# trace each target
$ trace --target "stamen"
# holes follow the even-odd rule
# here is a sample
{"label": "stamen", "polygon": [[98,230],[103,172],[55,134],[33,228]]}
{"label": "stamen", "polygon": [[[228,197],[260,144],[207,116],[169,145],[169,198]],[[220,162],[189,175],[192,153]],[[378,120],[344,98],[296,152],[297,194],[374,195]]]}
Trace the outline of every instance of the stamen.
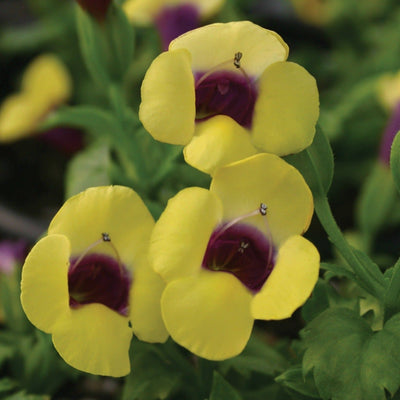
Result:
{"label": "stamen", "polygon": [[100,234],[102,237],[87,247],[84,251],[79,257],[72,267],[72,269],[75,269],[80,263],[87,254],[94,248],[103,242],[108,243],[110,244],[116,256],[121,275],[122,274],[124,273],[121,260],[118,252],[116,248],[112,242],[109,234],[105,232],[104,232]]}
{"label": "stamen", "polygon": [[235,53],[235,54],[233,63],[235,67],[239,69],[240,67],[241,69],[240,62],[240,61],[243,55],[241,52],[239,52]]}
{"label": "stamen", "polygon": [[[195,89],[197,89],[202,82],[206,79],[213,73],[224,68],[221,68],[225,66],[230,66],[232,62],[232,59],[229,60],[225,61],[215,66],[208,71],[200,77],[200,79],[196,82]],[[234,55],[233,61],[233,65],[242,72],[250,86],[251,82],[248,76],[240,64],[240,61],[244,53],[238,52]]]}
{"label": "stamen", "polygon": [[266,216],[267,212],[267,207],[265,203],[261,203],[259,208],[251,212],[245,214],[234,219],[225,225],[214,239],[215,240],[219,238],[224,232],[236,224],[243,220],[257,215]]}

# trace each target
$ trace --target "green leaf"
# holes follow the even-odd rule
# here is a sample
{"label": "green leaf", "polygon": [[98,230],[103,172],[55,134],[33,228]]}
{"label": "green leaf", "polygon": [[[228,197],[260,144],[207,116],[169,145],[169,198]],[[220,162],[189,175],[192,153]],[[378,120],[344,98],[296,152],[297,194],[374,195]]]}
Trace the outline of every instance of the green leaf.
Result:
{"label": "green leaf", "polygon": [[93,79],[99,83],[104,84],[110,80],[106,68],[106,60],[107,58],[105,45],[100,25],[98,24],[96,20],[78,6],[76,6],[76,20],[80,46],[82,55],[87,68]]}
{"label": "green leaf", "polygon": [[298,169],[302,174],[313,193],[318,193],[322,191],[325,195],[329,190],[333,177],[334,166],[333,155],[329,142],[319,126],[318,125],[312,145],[299,153],[285,157],[286,161],[288,162]]}
{"label": "green leaf", "polygon": [[111,164],[109,150],[108,146],[103,143],[96,143],[79,153],[71,160],[68,166],[66,174],[66,199],[90,187],[107,185],[111,184],[109,173]]}
{"label": "green leaf", "polygon": [[295,391],[296,392],[309,397],[319,399],[320,397],[317,389],[316,389],[314,381],[310,375],[307,375],[305,378],[303,375],[301,366],[294,366],[289,369],[275,379],[277,382],[286,387]]}
{"label": "green leaf", "polygon": [[118,122],[110,113],[92,106],[75,106],[73,107],[63,107],[52,113],[49,116],[40,126],[40,130],[45,131],[60,126],[71,126],[77,128],[99,135],[99,134],[108,135],[112,134],[115,130],[120,129]]}
{"label": "green leaf", "polygon": [[380,163],[376,163],[370,174],[367,178],[362,189],[358,203],[356,215],[359,227],[364,235],[368,238],[372,238],[387,222],[396,201],[397,194],[393,179],[388,168]]}
{"label": "green leaf", "polygon": [[394,395],[400,384],[400,349],[398,345],[400,338],[400,314],[396,315],[386,323],[381,331],[374,333],[365,321],[356,312],[343,308],[334,308],[326,311],[311,322],[303,331],[304,342],[306,347],[303,362],[303,374],[313,371],[316,386],[322,398],[328,400],[386,400],[385,389]]}
{"label": "green leaf", "polygon": [[400,137],[399,133],[397,133],[393,141],[391,149],[390,164],[390,166],[394,181],[398,191],[400,194]]}
{"label": "green leaf", "polygon": [[50,400],[50,396],[42,395],[27,394],[25,391],[21,391],[12,395],[4,397],[4,400]]}
{"label": "green leaf", "polygon": [[93,79],[97,82],[105,86],[110,82],[122,82],[127,71],[132,61],[134,50],[134,33],[133,29],[121,7],[111,4],[104,23],[100,24],[86,12],[77,7],[77,12],[76,16],[79,41],[81,48],[81,52],[86,65]]}
{"label": "green leaf", "polygon": [[133,57],[135,40],[134,31],[122,7],[111,4],[104,27],[106,36],[108,41],[109,57],[109,63],[113,70],[113,78],[121,81],[131,64]]}
{"label": "green leaf", "polygon": [[16,382],[9,378],[4,378],[0,379],[0,395],[13,390],[17,388],[18,386]]}
{"label": "green leaf", "polygon": [[344,266],[339,265],[330,263],[321,263],[320,268],[327,271],[324,276],[325,279],[330,279],[333,277],[345,277],[354,281],[355,279],[355,274],[349,269]]}
{"label": "green leaf", "polygon": [[389,284],[386,292],[384,301],[385,305],[385,319],[389,318],[395,314],[400,312],[400,258],[396,263],[391,274]]}
{"label": "green leaf", "polygon": [[214,371],[213,382],[209,400],[242,400],[242,398],[238,392],[216,371]]}
{"label": "green leaf", "polygon": [[253,334],[244,350],[240,355],[221,362],[219,364],[219,369],[225,374],[232,368],[242,375],[247,376],[254,372],[269,376],[276,376],[276,374],[284,371],[288,366],[288,361],[272,346],[267,344],[254,335]]}

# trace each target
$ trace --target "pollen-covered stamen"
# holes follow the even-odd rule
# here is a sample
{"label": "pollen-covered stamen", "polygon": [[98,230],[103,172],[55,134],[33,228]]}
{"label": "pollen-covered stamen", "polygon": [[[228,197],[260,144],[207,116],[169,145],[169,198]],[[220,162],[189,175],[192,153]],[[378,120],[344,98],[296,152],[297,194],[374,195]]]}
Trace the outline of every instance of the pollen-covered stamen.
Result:
{"label": "pollen-covered stamen", "polygon": [[[210,238],[202,264],[204,268],[214,271],[222,271],[231,273],[237,277],[246,287],[255,292],[260,290],[274,267],[275,261],[275,251],[266,216],[267,214],[267,204],[261,203],[259,208],[253,211],[236,218],[228,223],[223,223],[215,229]],[[266,223],[267,232],[265,234],[255,227],[241,222],[246,219],[257,215],[262,216]]]}
{"label": "pollen-covered stamen", "polygon": [[[256,79],[251,79],[247,74],[241,64],[243,53],[237,51],[232,58],[215,66],[206,72],[195,72],[195,79],[196,105],[196,117],[197,121],[209,118],[216,115],[227,115],[244,127],[250,127],[252,120],[255,102],[257,97],[257,89],[255,83]],[[240,70],[240,75],[235,71]]]}

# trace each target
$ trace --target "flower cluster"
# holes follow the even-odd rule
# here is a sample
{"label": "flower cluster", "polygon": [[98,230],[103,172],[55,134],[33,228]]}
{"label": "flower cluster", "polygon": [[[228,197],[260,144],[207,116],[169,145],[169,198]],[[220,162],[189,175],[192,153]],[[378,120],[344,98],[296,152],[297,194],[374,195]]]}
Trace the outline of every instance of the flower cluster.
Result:
{"label": "flower cluster", "polygon": [[299,65],[287,61],[288,47],[278,35],[249,22],[208,25],[180,36],[151,65],[143,82],[140,119],[153,138],[166,142],[186,145],[185,156],[187,162],[214,175],[209,190],[196,187],[186,188],[172,198],[156,224],[139,196],[130,189],[119,186],[92,188],[68,200],[51,222],[47,235],[35,245],[25,262],[22,277],[22,304],[30,321],[45,332],[51,333],[55,347],[64,359],[75,368],[101,375],[121,376],[130,372],[128,351],[132,333],[147,342],[162,342],[170,335],[178,343],[201,357],[213,360],[222,360],[240,353],[248,341],[255,319],[271,320],[287,318],[307,300],[318,278],[319,254],[315,247],[301,235],[308,229],[313,211],[312,194],[301,174],[278,156],[300,151],[312,143],[318,112],[318,93],[314,78]]}

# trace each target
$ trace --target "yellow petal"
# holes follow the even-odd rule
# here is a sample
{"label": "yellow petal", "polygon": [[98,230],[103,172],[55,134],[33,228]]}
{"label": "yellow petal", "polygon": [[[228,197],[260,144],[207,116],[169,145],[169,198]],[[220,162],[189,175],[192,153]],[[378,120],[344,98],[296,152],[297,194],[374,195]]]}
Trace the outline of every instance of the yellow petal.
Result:
{"label": "yellow petal", "polygon": [[398,102],[400,101],[400,70],[395,74],[385,74],[378,80],[377,85],[377,91],[378,99],[383,106],[389,111],[393,110]]}
{"label": "yellow petal", "polygon": [[162,0],[128,0],[123,4],[123,8],[129,20],[133,23],[140,25],[148,25],[152,24],[157,15],[161,11],[164,1]]}
{"label": "yellow petal", "polygon": [[20,139],[30,135],[34,132],[43,116],[49,111],[48,107],[49,107],[48,103],[41,98],[25,92],[9,96],[2,104],[0,110],[0,142],[8,142]]}
{"label": "yellow petal", "polygon": [[58,212],[50,224],[49,233],[60,233],[68,237],[71,243],[71,250],[73,255],[82,254],[90,245],[102,238],[102,233],[108,233],[112,243],[103,242],[96,246],[92,251],[110,255],[116,259],[115,247],[123,263],[129,267],[133,264],[136,268],[141,263],[141,259],[145,256],[151,232],[154,225],[154,220],[141,199],[132,189],[121,186],[108,186],[91,188],[69,199]]}
{"label": "yellow petal", "polygon": [[256,294],[253,300],[251,309],[253,317],[257,319],[274,320],[289,318],[297,308],[301,306],[309,297],[318,279],[319,265],[320,258],[317,250],[312,243],[300,236],[293,236],[286,241],[279,250],[275,267],[260,292]]}
{"label": "yellow petal", "polygon": [[139,111],[139,118],[148,132],[157,140],[168,143],[185,145],[189,142],[194,132],[195,116],[195,98],[194,79],[190,65],[190,55],[188,51],[181,49],[180,50],[164,52],[157,57],[150,66],[146,73],[141,90],[141,94],[142,100]]}
{"label": "yellow petal", "polygon": [[286,60],[288,53],[288,47],[279,35],[272,31],[267,30],[259,26],[248,21],[238,21],[240,22],[220,23],[216,23],[187,32],[170,43],[169,50],[186,49],[192,54],[192,69],[195,71],[206,72],[213,68],[220,66],[220,69],[226,69],[227,62],[233,69],[233,60],[236,53],[242,52],[241,66],[247,74],[252,77],[258,77],[270,65],[278,61],[282,61]]}
{"label": "yellow petal", "polygon": [[179,279],[167,285],[161,300],[163,317],[168,331],[176,342],[200,357],[212,360],[222,360],[239,354],[245,346],[250,336],[254,320],[250,314],[250,304],[252,296],[242,284],[232,274],[221,272],[212,272],[204,270],[198,276]]}
{"label": "yellow petal", "polygon": [[68,274],[70,251],[70,245],[68,240],[65,236],[59,235],[51,235],[43,238],[34,246],[27,257],[22,270],[21,289],[21,302],[25,313],[33,325],[47,333],[52,332],[54,326],[60,318],[63,318],[69,311]]}
{"label": "yellow petal", "polygon": [[184,156],[187,163],[202,171],[212,175],[216,168],[232,162],[237,161],[257,153],[257,151],[251,143],[249,132],[227,116],[219,115],[196,125],[196,134],[188,145],[184,149]]}
{"label": "yellow petal", "polygon": [[93,303],[71,311],[68,317],[61,319],[54,329],[53,334],[53,342],[56,349],[64,360],[69,364],[75,368],[92,374],[118,377],[127,375],[130,371],[129,350],[132,332],[128,325],[128,318],[122,316],[106,307],[101,304]]}
{"label": "yellow petal", "polygon": [[181,191],[169,201],[165,210],[156,224],[152,235],[149,253],[150,260],[154,269],[168,282],[174,279],[197,273],[201,269],[201,265],[208,242],[212,232],[221,220],[222,210],[219,199],[207,190],[202,188],[192,187]]}
{"label": "yellow petal", "polygon": [[197,8],[201,18],[208,18],[217,13],[224,4],[225,0],[129,0],[124,3],[123,8],[130,21],[140,25],[148,25],[154,22],[156,17],[164,8],[177,6],[191,4]]}
{"label": "yellow petal", "polygon": [[68,71],[58,58],[50,54],[46,54],[38,57],[31,63],[24,74],[22,82],[22,91],[28,92],[34,94],[37,98],[41,98],[45,99],[50,107],[66,101],[71,96],[72,84],[70,76]]}
{"label": "yellow petal", "polygon": [[211,183],[210,190],[216,194],[222,201],[224,209],[224,220],[228,221],[258,209],[261,203],[265,203],[268,208],[266,216],[258,215],[242,221],[254,225],[264,232],[270,231],[275,244],[279,244],[290,236],[303,233],[308,227],[313,213],[313,201],[311,192],[300,173],[293,167],[278,157],[272,154],[259,154],[217,170]]}
{"label": "yellow petal", "polygon": [[140,340],[148,342],[165,342],[168,337],[168,332],[167,332],[161,316],[161,311],[160,300],[162,292],[166,285],[159,275],[146,265],[146,268],[142,268],[135,271],[130,300],[130,318],[132,323],[132,327],[135,334]]}
{"label": "yellow petal", "polygon": [[285,155],[298,152],[311,145],[315,132],[315,127],[319,114],[319,98],[317,86],[314,78],[302,67],[297,64],[289,62],[278,62],[267,68],[260,79],[259,94],[255,106],[252,129],[253,142],[256,147],[267,152],[279,155]]}

